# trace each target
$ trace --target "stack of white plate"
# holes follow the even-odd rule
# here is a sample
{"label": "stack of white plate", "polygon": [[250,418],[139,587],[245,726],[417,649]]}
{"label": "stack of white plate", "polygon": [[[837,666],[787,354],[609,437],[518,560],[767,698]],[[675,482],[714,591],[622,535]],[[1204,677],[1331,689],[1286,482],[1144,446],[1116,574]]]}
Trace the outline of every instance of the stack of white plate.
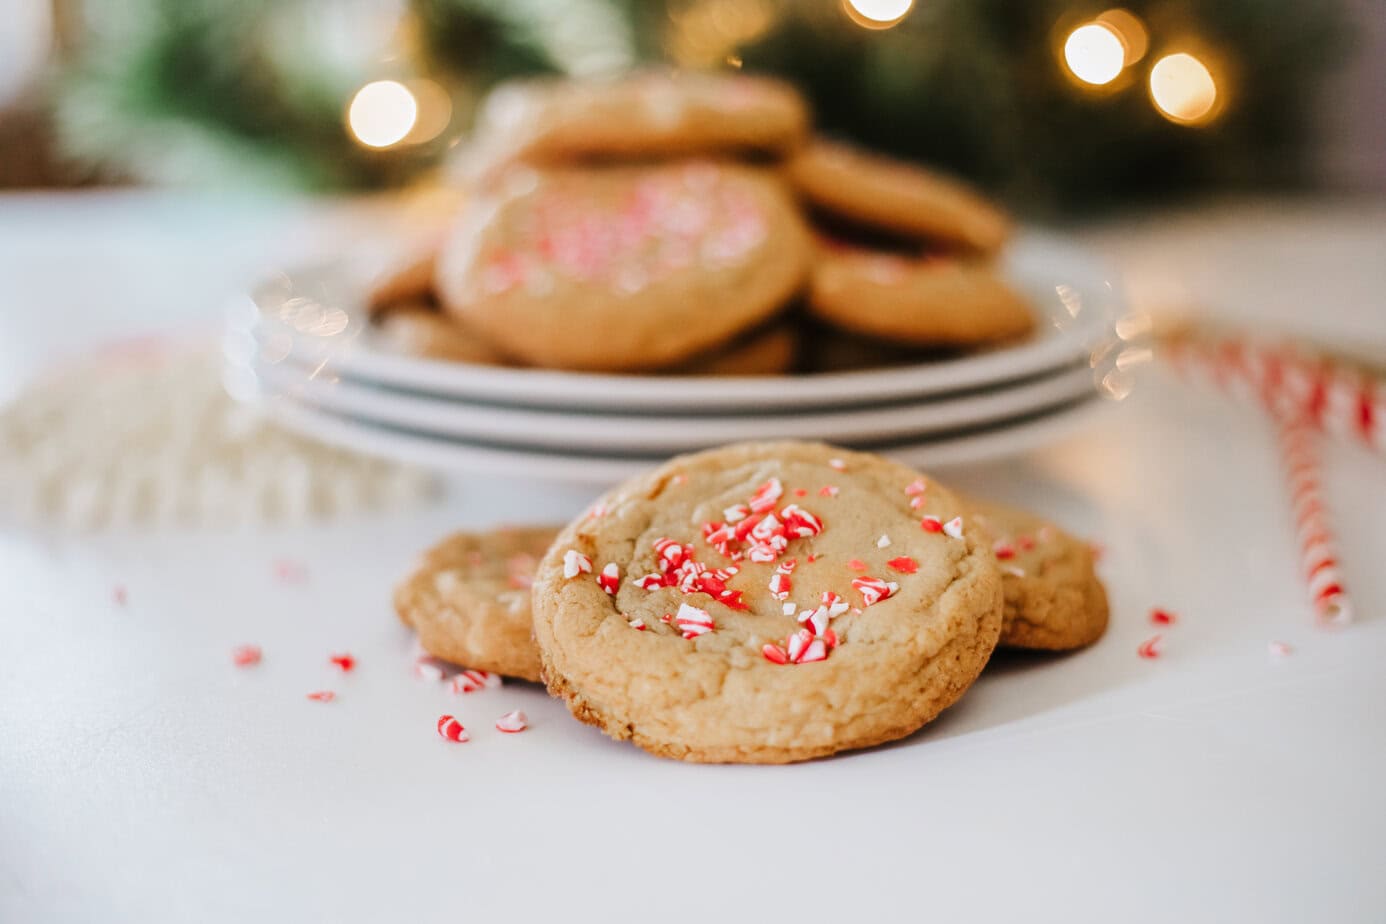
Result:
{"label": "stack of white plate", "polygon": [[331,443],[434,467],[573,481],[611,482],[674,454],[744,439],[814,439],[888,453],[922,466],[952,465],[1021,452],[1065,435],[1086,418],[1111,382],[1120,304],[1099,264],[1054,236],[1028,234],[1013,244],[1006,257],[1006,275],[1032,300],[1041,319],[1035,334],[1022,342],[950,359],[864,371],[761,377],[628,376],[496,367],[412,358],[387,352],[375,344],[364,306],[368,269],[348,262],[281,275],[260,285],[233,308],[227,339],[227,386],[236,397],[258,402],[283,425]]}

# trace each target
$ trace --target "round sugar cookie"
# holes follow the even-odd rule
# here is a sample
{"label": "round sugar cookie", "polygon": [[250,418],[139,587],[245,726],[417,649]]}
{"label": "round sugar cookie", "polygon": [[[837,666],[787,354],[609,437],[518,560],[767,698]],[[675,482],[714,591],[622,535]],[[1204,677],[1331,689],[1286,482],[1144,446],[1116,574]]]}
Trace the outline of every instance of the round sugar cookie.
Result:
{"label": "round sugar cookie", "polygon": [[669,367],[725,342],[776,314],[799,288],[807,268],[809,238],[794,203],[774,176],[756,168],[705,161],[677,161],[659,165],[546,170],[514,169],[489,197],[476,197],[464,213],[440,253],[435,284],[444,309],[505,352],[529,364],[570,370],[637,371]]}
{"label": "round sugar cookie", "polygon": [[533,591],[535,633],[547,686],[581,720],[661,756],[700,762],[784,763],[872,745],[909,735],[959,698],[980,672],[999,636],[1002,606],[1001,579],[989,546],[952,494],[910,469],[873,455],[816,444],[782,442],[733,445],[677,458],[614,489],[560,533],[537,569]]}
{"label": "round sugar cookie", "polygon": [[509,359],[477,335],[428,304],[397,304],[375,320],[375,343],[389,352],[407,356],[484,365],[514,365]]}

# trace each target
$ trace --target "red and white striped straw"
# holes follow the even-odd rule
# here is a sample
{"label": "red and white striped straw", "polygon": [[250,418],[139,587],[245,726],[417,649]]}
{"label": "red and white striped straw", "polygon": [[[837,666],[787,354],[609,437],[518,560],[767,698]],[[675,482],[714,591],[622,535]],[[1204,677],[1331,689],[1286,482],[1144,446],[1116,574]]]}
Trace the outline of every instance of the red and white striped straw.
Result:
{"label": "red and white striped straw", "polygon": [[1320,462],[1317,443],[1318,437],[1308,416],[1300,416],[1278,420],[1281,455],[1286,469],[1302,565],[1315,613],[1321,625],[1340,626],[1352,622],[1353,610],[1341,574],[1335,540],[1321,494]]}
{"label": "red and white striped straw", "polygon": [[1183,378],[1196,384],[1211,385],[1235,398],[1260,404],[1274,416],[1284,419],[1302,419],[1310,426],[1334,437],[1359,443],[1386,457],[1386,384],[1348,365],[1307,355],[1290,347],[1259,343],[1231,336],[1217,337],[1182,336],[1168,339],[1164,344],[1164,354]]}

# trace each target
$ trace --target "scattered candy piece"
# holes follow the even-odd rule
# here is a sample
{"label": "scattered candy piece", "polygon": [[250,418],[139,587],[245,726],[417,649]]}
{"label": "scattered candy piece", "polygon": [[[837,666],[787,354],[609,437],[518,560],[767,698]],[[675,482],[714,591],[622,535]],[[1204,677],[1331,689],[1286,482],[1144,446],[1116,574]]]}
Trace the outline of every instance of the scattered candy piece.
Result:
{"label": "scattered candy piece", "polygon": [[514,710],[505,714],[496,720],[495,727],[500,731],[506,733],[517,733],[526,730],[528,726],[526,714],[520,710]]}
{"label": "scattered candy piece", "polygon": [[1178,620],[1174,613],[1158,608],[1153,608],[1150,613],[1150,621],[1152,624],[1165,626],[1172,625]]}
{"label": "scattered candy piece", "polygon": [[912,510],[919,510],[925,503],[925,499],[922,495],[911,498],[909,505]]}
{"label": "scattered candy piece", "polygon": [[807,561],[811,563],[821,558],[821,554],[809,554],[807,557]]}
{"label": "scattered candy piece", "polygon": [[852,586],[861,593],[864,606],[871,606],[891,596],[898,591],[899,584],[892,582],[887,582],[873,577],[866,576],[852,580]]}
{"label": "scattered candy piece", "polygon": [[439,735],[448,740],[460,743],[464,743],[470,740],[469,735],[461,723],[452,715],[443,714],[437,721],[437,730]]}
{"label": "scattered candy piece", "polygon": [[907,485],[904,490],[905,494],[912,497],[924,494],[927,488],[927,482],[921,477]]}
{"label": "scattered candy piece", "polygon": [[796,488],[793,493],[797,497],[803,498],[807,496],[807,490],[803,488]]}
{"label": "scattered candy piece", "polygon": [[1277,658],[1281,658],[1289,655],[1293,652],[1293,648],[1287,643],[1280,641],[1271,641],[1268,645],[1268,651],[1270,655]]}
{"label": "scattered candy piece", "polygon": [[918,568],[918,564],[916,560],[908,556],[901,556],[888,561],[887,566],[898,572],[906,574],[912,574],[917,572]]}
{"label": "scattered candy piece", "polygon": [[786,652],[780,647],[771,643],[766,643],[762,648],[762,653],[765,658],[773,663],[782,665],[788,663],[788,657]]}
{"label": "scattered candy piece", "polygon": [[563,560],[564,564],[563,574],[566,579],[571,579],[582,573],[591,573],[592,567],[590,559],[585,555],[573,549],[569,549],[565,552]]}
{"label": "scattered candy piece", "polygon": [[638,617],[628,620],[628,624],[631,628],[642,631],[646,630],[646,625],[642,619]]}
{"label": "scattered candy piece", "polygon": [[1159,657],[1162,653],[1163,636],[1158,634],[1148,639],[1139,646],[1137,651],[1139,656],[1144,659],[1153,659]]}
{"label": "scattered candy piece", "polygon": [[247,644],[232,649],[232,659],[234,664],[239,667],[246,667],[261,663],[262,652],[260,646]]}
{"label": "scattered candy piece", "polygon": [[464,694],[474,692],[494,686],[500,686],[502,682],[498,675],[483,670],[465,669],[460,671],[452,677],[450,687],[451,692],[457,694]]}
{"label": "scattered candy piece", "polygon": [[712,618],[706,611],[683,602],[680,607],[673,623],[680,629],[685,639],[692,639],[712,631],[715,627]]}
{"label": "scattered candy piece", "polygon": [[963,536],[963,522],[961,517],[955,517],[943,525],[943,532],[951,537],[961,539]]}
{"label": "scattered candy piece", "polygon": [[120,606],[125,606],[128,602],[128,595],[126,587],[121,584],[117,584],[112,589],[112,598],[114,603]]}
{"label": "scattered candy piece", "polygon": [[997,540],[993,545],[993,552],[995,557],[999,560],[1007,560],[1015,557],[1016,553],[1014,546],[1002,540]]}
{"label": "scattered candy piece", "polygon": [[876,546],[882,549],[889,547],[892,543],[888,535],[883,534],[877,541]]}
{"label": "scattered candy piece", "polygon": [[416,659],[413,670],[416,676],[434,682],[441,681],[445,675],[443,663],[430,656],[424,655]]}
{"label": "scattered candy piece", "polygon": [[611,595],[615,594],[619,588],[620,578],[619,566],[614,562],[610,562],[604,567],[598,576],[596,580],[599,586],[607,593]]}
{"label": "scattered candy piece", "polygon": [[329,661],[335,666],[343,672],[350,672],[356,665],[356,660],[352,655],[345,653],[337,653],[330,656]]}
{"label": "scattered candy piece", "polygon": [[859,571],[864,571],[867,566],[863,561],[854,558],[849,560],[846,565],[849,569]]}
{"label": "scattered candy piece", "polygon": [[797,610],[797,605],[793,602],[785,602],[782,607],[782,611],[785,616],[794,616]]}
{"label": "scattered candy piece", "polygon": [[837,497],[840,492],[839,487],[832,485],[825,485],[819,489],[819,495],[825,497]]}
{"label": "scattered candy piece", "polygon": [[932,515],[924,515],[921,521],[921,527],[924,531],[932,533],[938,533],[943,531],[943,524],[939,517]]}
{"label": "scattered candy piece", "polygon": [[322,702],[332,702],[335,698],[335,692],[328,690],[310,692],[306,698],[313,701]]}

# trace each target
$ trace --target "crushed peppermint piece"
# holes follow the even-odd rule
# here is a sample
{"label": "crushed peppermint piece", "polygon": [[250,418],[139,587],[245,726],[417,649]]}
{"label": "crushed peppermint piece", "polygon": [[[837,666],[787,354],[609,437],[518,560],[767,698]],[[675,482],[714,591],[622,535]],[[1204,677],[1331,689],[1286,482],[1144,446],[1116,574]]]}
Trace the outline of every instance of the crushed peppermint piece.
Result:
{"label": "crushed peppermint piece", "polygon": [[832,468],[838,471],[845,471],[847,467],[845,461],[839,458],[834,458],[829,460],[827,464]]}
{"label": "crushed peppermint piece", "polygon": [[834,485],[825,485],[820,488],[818,493],[820,496],[832,498],[838,496],[840,492],[839,487]]}
{"label": "crushed peppermint piece", "polygon": [[1282,641],[1272,641],[1268,643],[1268,653],[1275,658],[1282,658],[1289,655],[1293,652],[1293,648],[1289,644]]}
{"label": "crushed peppermint piece", "polygon": [[1019,578],[1025,577],[1026,573],[1023,569],[1013,565],[1004,565],[1001,569],[1004,573]]}
{"label": "crushed peppermint piece", "polygon": [[260,663],[262,656],[261,648],[256,645],[249,644],[236,647],[232,651],[232,660],[234,665],[240,667],[252,666]]}
{"label": "crushed peppermint piece", "polygon": [[661,618],[661,622],[668,624],[672,622],[673,618],[673,615],[669,613],[665,613]]}
{"label": "crushed peppermint piece", "polygon": [[939,517],[932,515],[924,515],[921,521],[921,527],[925,532],[938,533],[943,531],[943,524]]}
{"label": "crushed peppermint piece", "polygon": [[712,631],[715,627],[712,617],[705,610],[683,603],[674,619],[674,624],[682,633],[685,639],[692,639]]}
{"label": "crushed peppermint piece", "polygon": [[861,593],[864,606],[871,606],[893,595],[898,591],[899,585],[894,582],[888,582],[869,576],[853,579],[852,586]]}
{"label": "crushed peppermint piece", "polygon": [[888,535],[884,534],[880,537],[879,537],[876,543],[877,548],[883,549],[889,547],[892,543]]}
{"label": "crushed peppermint piece", "polygon": [[460,671],[451,678],[450,691],[455,694],[466,694],[492,687],[500,686],[502,681],[499,675],[483,670],[465,669]]}
{"label": "crushed peppermint piece", "polygon": [[864,571],[867,566],[864,562],[859,559],[854,558],[847,561],[846,565],[849,569],[857,571]]}
{"label": "crushed peppermint piece", "polygon": [[772,643],[765,643],[762,648],[762,653],[765,658],[773,663],[782,665],[788,663],[789,659],[784,649]]}
{"label": "crushed peppermint piece", "polygon": [[1021,550],[1026,551],[1034,549],[1036,545],[1035,539],[1027,534],[1017,536],[1016,543]]}
{"label": "crushed peppermint piece", "polygon": [[1159,608],[1154,608],[1150,611],[1149,620],[1152,624],[1168,626],[1177,622],[1177,616],[1172,612]]}
{"label": "crushed peppermint piece", "polygon": [[566,579],[571,579],[582,573],[592,573],[592,564],[588,557],[574,549],[569,549],[564,553],[563,562],[563,574]]}
{"label": "crushed peppermint piece", "polygon": [[459,743],[464,743],[470,740],[469,735],[461,723],[452,715],[443,714],[437,721],[437,732],[444,739]]}
{"label": "crushed peppermint piece", "polygon": [[993,554],[999,560],[1007,560],[1015,557],[1016,553],[1014,546],[1003,540],[997,540],[993,545]]}
{"label": "crushed peppermint piece", "polygon": [[963,521],[961,517],[955,517],[944,524],[943,529],[944,533],[951,537],[959,539],[963,538]]}
{"label": "crushed peppermint piece", "polygon": [[907,495],[912,497],[924,494],[927,488],[927,482],[921,477],[915,480],[905,487],[904,492]]}
{"label": "crushed peppermint piece", "polygon": [[356,659],[351,655],[347,653],[334,653],[329,658],[329,662],[344,673],[353,670],[356,665]]}
{"label": "crushed peppermint piece", "polygon": [[614,562],[610,562],[604,567],[596,579],[597,584],[609,595],[615,595],[619,588],[620,578],[619,566]]}
{"label": "crushed peppermint piece", "polygon": [[808,493],[806,489],[802,488],[796,488],[793,493],[797,497],[801,498],[806,497]]}
{"label": "crushed peppermint piece", "polygon": [[335,692],[328,690],[310,692],[306,696],[307,699],[318,702],[332,702],[335,698]]}
{"label": "crushed peppermint piece", "polygon": [[432,657],[425,655],[416,659],[413,670],[415,675],[423,679],[436,682],[442,680],[446,674],[443,663]]}
{"label": "crushed peppermint piece", "polygon": [[923,495],[912,497],[909,503],[910,509],[917,510],[923,507],[926,501]]}
{"label": "crushed peppermint piece", "polygon": [[495,726],[499,731],[510,734],[522,732],[528,728],[527,715],[521,710],[513,710],[503,715],[495,721]]}
{"label": "crushed peppermint piece", "polygon": [[811,563],[821,558],[821,554],[815,554],[809,554],[807,557],[807,561]]}
{"label": "crushed peppermint piece", "polygon": [[1159,657],[1162,653],[1163,636],[1158,634],[1151,637],[1138,646],[1137,652],[1140,657],[1144,659],[1154,659]]}
{"label": "crushed peppermint piece", "polygon": [[627,620],[628,624],[631,628],[642,631],[646,630],[646,625],[642,619],[638,617]]}
{"label": "crushed peppermint piece", "polygon": [[793,602],[785,602],[782,607],[782,611],[785,616],[794,616],[797,610],[797,604]]}
{"label": "crushed peppermint piece", "polygon": [[774,508],[783,493],[783,486],[779,479],[772,477],[758,488],[749,500],[749,507],[753,513],[765,513]]}
{"label": "crushed peppermint piece", "polygon": [[673,476],[672,480],[673,484],[681,486],[687,482],[688,478],[687,473],[679,472]]}
{"label": "crushed peppermint piece", "polygon": [[127,588],[122,584],[115,584],[112,589],[112,599],[115,604],[121,606],[127,605],[128,601],[128,595]]}
{"label": "crushed peppermint piece", "polygon": [[898,572],[906,574],[912,574],[917,572],[918,568],[918,564],[916,560],[908,556],[901,556],[890,560],[886,563],[889,568]]}

